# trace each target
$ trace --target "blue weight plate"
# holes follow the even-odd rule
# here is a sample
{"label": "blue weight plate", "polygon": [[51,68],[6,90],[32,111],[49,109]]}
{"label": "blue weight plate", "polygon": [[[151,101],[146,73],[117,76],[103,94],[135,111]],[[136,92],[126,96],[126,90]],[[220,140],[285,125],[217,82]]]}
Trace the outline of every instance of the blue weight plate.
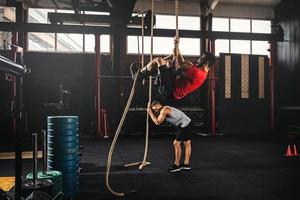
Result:
{"label": "blue weight plate", "polygon": [[53,154],[49,152],[48,153],[48,159],[50,160],[54,160],[64,162],[64,161],[68,162],[69,161],[78,160],[79,157],[77,153],[61,154],[63,153],[59,154]]}
{"label": "blue weight plate", "polygon": [[58,155],[60,156],[64,156],[68,154],[77,154],[78,152],[78,147],[74,147],[76,148],[59,148],[51,149],[53,148],[48,148],[48,154],[56,156]]}
{"label": "blue weight plate", "polygon": [[78,134],[79,130],[78,128],[74,129],[68,129],[64,128],[56,129],[52,129],[48,128],[47,131],[48,131],[48,135],[54,136],[58,136],[58,137],[62,135],[63,134],[71,134],[69,133],[76,134],[74,133]]}
{"label": "blue weight plate", "polygon": [[72,129],[77,129],[78,127],[78,123],[68,123],[62,124],[52,123],[48,123],[47,126],[48,129],[56,128],[61,129],[61,128]]}
{"label": "blue weight plate", "polygon": [[50,136],[48,136],[48,141],[50,141],[55,143],[59,143],[63,142],[61,143],[68,142],[76,142],[78,139],[78,137],[74,136],[70,135],[72,136],[66,136],[58,138],[57,136],[57,138]]}
{"label": "blue weight plate", "polygon": [[47,122],[78,122],[78,118],[79,120],[78,116],[47,116]]}
{"label": "blue weight plate", "polygon": [[67,145],[67,146],[71,144],[79,144],[79,141],[77,137],[77,140],[69,141],[57,141],[49,139],[48,140],[48,147],[58,147]]}
{"label": "blue weight plate", "polygon": [[50,165],[49,164],[49,168],[61,171],[63,174],[70,173],[78,173],[79,168],[79,164],[76,165],[76,164],[72,166],[62,165],[64,166]]}
{"label": "blue weight plate", "polygon": [[51,166],[55,166],[59,167],[66,166],[70,166],[79,165],[79,159],[65,160],[56,160],[48,159],[48,165]]}

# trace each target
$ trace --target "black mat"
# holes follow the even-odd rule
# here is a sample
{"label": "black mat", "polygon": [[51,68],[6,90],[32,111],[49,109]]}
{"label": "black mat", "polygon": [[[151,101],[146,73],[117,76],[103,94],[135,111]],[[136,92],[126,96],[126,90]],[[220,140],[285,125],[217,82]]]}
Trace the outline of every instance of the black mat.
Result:
{"label": "black mat", "polygon": [[[137,199],[142,200],[159,199],[231,200],[300,200],[300,157],[289,158],[284,156],[286,145],[284,140],[264,137],[239,137],[227,136],[207,137],[195,136],[192,141],[191,171],[181,171],[173,174],[167,173],[167,169],[174,159],[172,143],[173,135],[165,135],[160,137],[156,135],[150,138],[148,160],[152,164],[139,171],[136,167],[128,168],[119,167],[125,164],[142,160],[144,151],[144,138],[140,136],[121,137],[114,153],[110,181],[111,187],[118,192],[126,192],[137,188],[137,193],[120,199]],[[119,199],[109,193],[105,185],[105,172],[107,155],[112,139],[103,140],[97,139],[81,139],[81,143],[84,147],[81,158],[80,193],[76,199],[102,199]],[[13,168],[6,167],[14,163],[6,161],[0,161],[0,176],[13,174]],[[30,170],[31,162],[27,160],[24,164],[24,175]]]}

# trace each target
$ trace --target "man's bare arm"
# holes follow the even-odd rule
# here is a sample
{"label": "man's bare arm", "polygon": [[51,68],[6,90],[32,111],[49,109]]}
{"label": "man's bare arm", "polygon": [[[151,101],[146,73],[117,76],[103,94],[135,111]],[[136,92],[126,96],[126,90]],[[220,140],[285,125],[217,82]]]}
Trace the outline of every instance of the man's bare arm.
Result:
{"label": "man's bare arm", "polygon": [[168,114],[169,111],[168,108],[164,107],[161,111],[158,117],[157,117],[153,114],[152,109],[148,107],[147,110],[147,111],[150,116],[152,120],[156,125],[160,125],[165,119],[167,114]]}

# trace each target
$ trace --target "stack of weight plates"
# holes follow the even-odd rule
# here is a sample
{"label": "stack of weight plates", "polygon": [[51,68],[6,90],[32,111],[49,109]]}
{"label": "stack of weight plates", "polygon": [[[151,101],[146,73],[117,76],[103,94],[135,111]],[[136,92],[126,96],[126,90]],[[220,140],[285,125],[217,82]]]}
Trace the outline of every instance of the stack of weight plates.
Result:
{"label": "stack of weight plates", "polygon": [[[54,195],[55,195],[60,192],[62,192],[62,173],[60,171],[50,170],[51,171],[47,171],[44,173],[41,171],[40,170],[37,174],[37,178],[40,180],[42,180],[47,179],[52,181],[53,185],[53,191]],[[33,178],[33,174],[31,173],[29,173],[26,177],[27,180],[32,180]]]}
{"label": "stack of weight plates", "polygon": [[36,187],[35,189],[33,180],[26,180],[22,182],[22,188],[21,195],[24,199],[28,197],[31,193],[35,191],[39,191],[44,192],[51,196],[53,195],[53,184],[51,180],[46,179],[40,180],[38,179],[36,183]]}
{"label": "stack of weight plates", "polygon": [[48,116],[47,120],[48,138],[48,168],[51,170],[57,170],[62,172],[62,186],[63,192],[65,196],[71,198],[75,197],[79,190],[79,178],[78,174],[79,166],[79,162],[78,151],[79,147],[78,132],[78,116]]}

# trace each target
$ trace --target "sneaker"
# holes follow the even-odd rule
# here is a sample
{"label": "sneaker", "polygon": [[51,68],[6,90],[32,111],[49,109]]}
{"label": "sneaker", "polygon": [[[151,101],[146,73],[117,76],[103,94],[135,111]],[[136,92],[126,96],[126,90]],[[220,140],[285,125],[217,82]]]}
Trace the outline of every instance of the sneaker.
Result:
{"label": "sneaker", "polygon": [[187,171],[192,169],[190,165],[191,164],[181,164],[180,169],[185,170]]}
{"label": "sneaker", "polygon": [[180,167],[174,164],[171,166],[170,167],[168,170],[168,172],[172,173],[175,172],[179,171],[182,169]]}
{"label": "sneaker", "polygon": [[136,62],[132,62],[130,66],[130,71],[132,79],[133,81],[135,77],[135,76],[138,71],[139,67]]}

